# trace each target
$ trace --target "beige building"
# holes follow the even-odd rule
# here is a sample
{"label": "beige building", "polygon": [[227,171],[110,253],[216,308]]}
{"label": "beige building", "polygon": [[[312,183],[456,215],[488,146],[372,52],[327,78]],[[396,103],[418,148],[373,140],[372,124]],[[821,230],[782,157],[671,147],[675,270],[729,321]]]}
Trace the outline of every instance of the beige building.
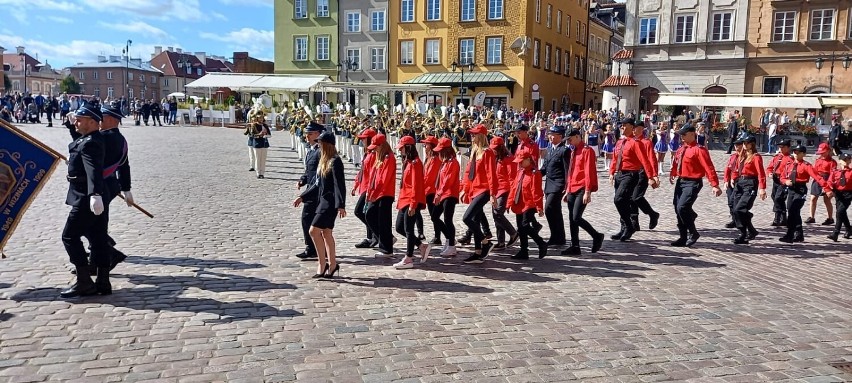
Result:
{"label": "beige building", "polygon": [[59,85],[63,77],[61,73],[55,70],[47,63],[42,64],[40,61],[26,52],[24,47],[16,47],[15,53],[3,53],[3,71],[9,78],[13,88],[5,90],[9,92],[26,92],[36,95],[41,94],[46,96],[60,94]]}

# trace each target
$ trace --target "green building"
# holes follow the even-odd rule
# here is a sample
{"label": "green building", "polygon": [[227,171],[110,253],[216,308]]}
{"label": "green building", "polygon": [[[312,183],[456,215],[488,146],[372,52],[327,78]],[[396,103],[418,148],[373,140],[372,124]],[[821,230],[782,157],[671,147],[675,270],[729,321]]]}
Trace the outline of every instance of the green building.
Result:
{"label": "green building", "polygon": [[275,55],[274,73],[326,75],[337,81],[339,72],[338,67],[338,25],[339,13],[338,0],[275,0],[274,5],[274,14],[275,20],[274,33]]}

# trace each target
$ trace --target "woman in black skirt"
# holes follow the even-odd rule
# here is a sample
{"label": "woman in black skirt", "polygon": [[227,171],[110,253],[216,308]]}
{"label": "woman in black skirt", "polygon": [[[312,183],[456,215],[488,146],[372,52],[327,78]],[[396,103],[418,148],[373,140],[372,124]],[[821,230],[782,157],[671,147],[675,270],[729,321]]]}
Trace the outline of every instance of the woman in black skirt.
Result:
{"label": "woman in black skirt", "polygon": [[325,132],[319,137],[320,149],[320,159],[317,171],[317,182],[311,185],[296,199],[294,206],[298,207],[301,203],[303,196],[314,192],[318,189],[319,203],[309,231],[316,248],[318,260],[318,271],[312,278],[331,278],[341,269],[336,261],[336,246],[333,231],[335,221],[338,216],[342,218],[346,216],[345,205],[346,186],[344,175],[343,163],[337,152],[335,145],[336,137],[332,132]]}

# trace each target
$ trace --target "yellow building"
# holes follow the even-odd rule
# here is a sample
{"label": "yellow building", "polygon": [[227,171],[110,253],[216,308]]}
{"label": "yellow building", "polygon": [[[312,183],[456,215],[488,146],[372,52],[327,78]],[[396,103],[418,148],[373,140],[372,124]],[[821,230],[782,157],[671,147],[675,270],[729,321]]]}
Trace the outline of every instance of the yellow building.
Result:
{"label": "yellow building", "polygon": [[603,89],[601,85],[608,77],[607,64],[610,60],[610,39],[613,33],[611,29],[602,21],[594,17],[590,17],[589,24],[588,51],[588,56],[586,86],[585,108],[591,108],[597,110],[602,109],[603,97]]}
{"label": "yellow building", "polygon": [[[494,0],[401,0],[390,2],[389,10],[391,22],[390,36],[389,77],[390,83],[427,84],[452,86],[451,100],[442,100],[440,96],[429,95],[428,102],[432,105],[455,105],[462,102],[467,106],[480,92],[486,92],[482,103],[486,107],[505,105],[517,108],[531,108],[537,110],[558,110],[579,109],[583,103],[588,9],[588,1],[524,0],[516,1]],[[419,95],[418,100],[428,101],[425,94]]]}

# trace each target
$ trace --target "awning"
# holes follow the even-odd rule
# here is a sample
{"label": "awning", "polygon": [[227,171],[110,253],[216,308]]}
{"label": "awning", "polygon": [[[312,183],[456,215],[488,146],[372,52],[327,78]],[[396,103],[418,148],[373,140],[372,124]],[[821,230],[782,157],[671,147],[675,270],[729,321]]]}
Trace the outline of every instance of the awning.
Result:
{"label": "awning", "polygon": [[744,108],[745,107],[768,108],[816,109],[820,109],[823,107],[819,97],[813,96],[785,97],[759,96],[754,97],[739,95],[740,96],[728,95],[711,96],[704,94],[691,95],[683,94],[679,95],[667,94],[661,94],[655,104],[660,105],[683,106],[707,106],[730,107]]}
{"label": "awning", "polygon": [[[509,84],[513,85],[517,82],[512,78],[499,71],[488,71],[484,72],[468,72],[464,74],[464,84],[472,87],[479,86],[505,86]],[[424,84],[441,85],[456,86],[462,82],[462,74],[459,72],[441,72],[439,73],[426,73],[404,82],[406,84]]]}
{"label": "awning", "polygon": [[844,98],[826,97],[822,97],[821,100],[823,105],[827,107],[834,106],[841,106],[845,107],[852,106],[852,98]]}
{"label": "awning", "polygon": [[235,91],[251,92],[274,91],[297,92],[304,92],[312,90],[318,83],[331,81],[328,76],[318,75],[263,74],[225,73],[210,73],[186,85],[187,88],[228,88]]}

